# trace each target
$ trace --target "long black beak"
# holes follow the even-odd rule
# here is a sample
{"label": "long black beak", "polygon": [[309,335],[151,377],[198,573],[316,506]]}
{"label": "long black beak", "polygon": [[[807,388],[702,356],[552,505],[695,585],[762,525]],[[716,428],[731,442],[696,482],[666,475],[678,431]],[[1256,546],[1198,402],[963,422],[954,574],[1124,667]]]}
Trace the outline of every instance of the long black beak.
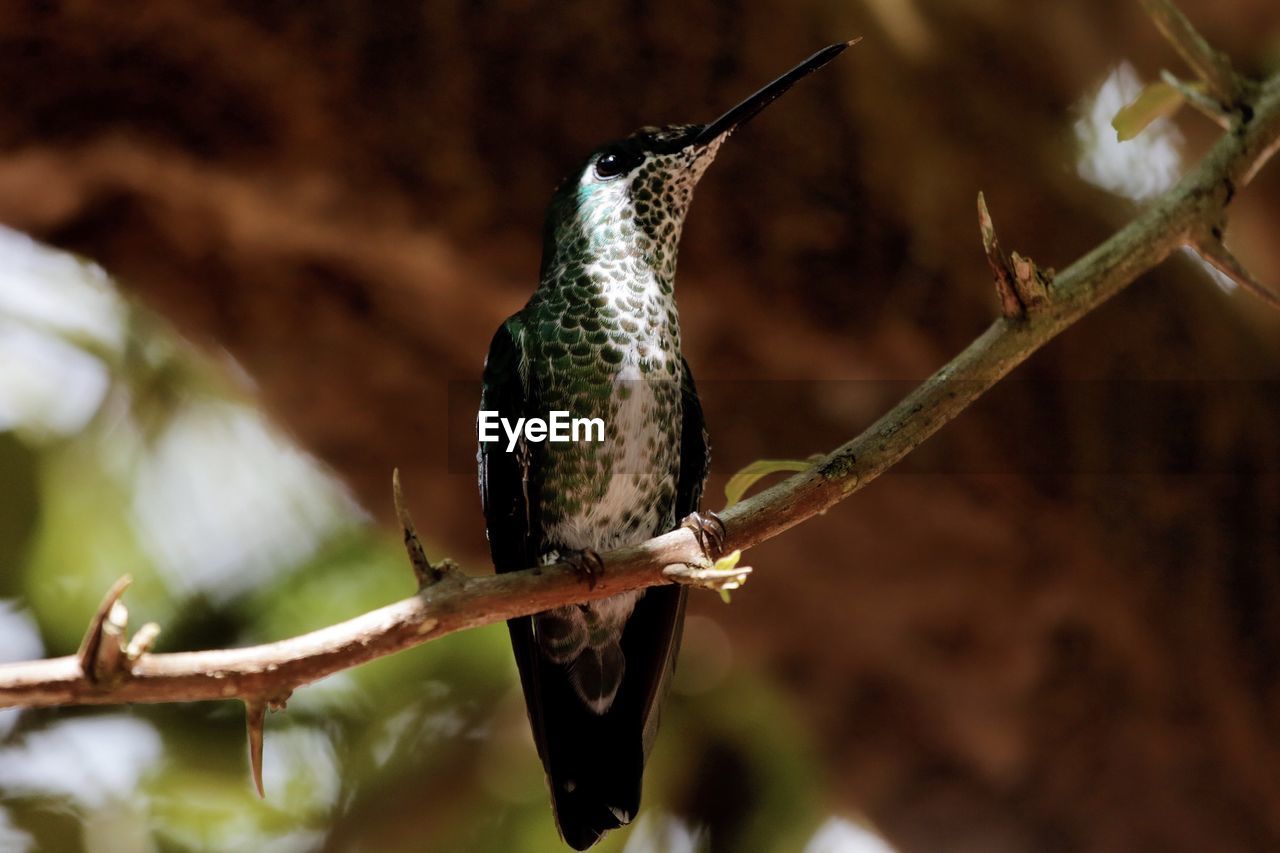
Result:
{"label": "long black beak", "polygon": [[860,37],[848,41],[831,45],[817,52],[756,92],[702,129],[693,141],[693,145],[705,145],[727,132],[735,129],[748,121],[791,88],[799,80],[826,65],[847,48],[861,41]]}

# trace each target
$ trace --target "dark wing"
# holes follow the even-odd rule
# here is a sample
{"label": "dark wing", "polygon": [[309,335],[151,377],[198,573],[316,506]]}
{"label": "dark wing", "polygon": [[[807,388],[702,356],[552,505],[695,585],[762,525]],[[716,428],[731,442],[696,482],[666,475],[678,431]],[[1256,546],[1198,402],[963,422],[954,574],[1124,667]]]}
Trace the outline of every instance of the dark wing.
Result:
{"label": "dark wing", "polygon": [[[623,809],[630,798],[638,800],[639,776],[643,766],[639,748],[627,749],[627,743],[639,741],[617,715],[593,715],[576,695],[563,666],[553,662],[538,648],[534,617],[518,617],[507,622],[536,748],[547,774],[557,823],[566,841],[577,850],[589,847],[606,831],[623,824],[612,809]],[[541,530],[539,512],[541,445],[526,445],[509,454],[503,441],[480,444],[479,477],[490,549],[497,573],[534,567],[548,546]],[[510,419],[540,415],[535,390],[522,378],[519,318],[512,318],[495,334],[485,365],[480,407]]]}
{"label": "dark wing", "polygon": [[[495,570],[500,573],[529,568],[536,564],[543,546],[536,499],[540,486],[529,446],[522,443],[514,452],[507,452],[502,436],[495,442],[480,442],[478,457],[479,481],[488,541]],[[492,340],[483,373],[480,408],[511,420],[533,415],[537,404],[522,375],[523,354],[518,340],[521,330],[518,319],[512,317],[500,327]],[[541,655],[536,644],[531,616],[508,620],[508,627],[538,753],[546,767],[548,756],[544,709],[539,676]]]}
{"label": "dark wing", "polygon": [[[479,466],[479,482],[491,555],[497,572],[512,571],[531,567],[535,564],[541,544],[536,503],[528,497],[537,494],[539,485],[534,478],[538,466],[531,465],[527,447],[520,447],[513,453],[506,452],[505,437],[500,435],[498,442],[480,442],[478,458]],[[517,341],[520,331],[519,321],[512,317],[499,328],[492,341],[484,368],[480,408],[512,420],[535,414],[536,404],[521,375],[522,354]]]}
{"label": "dark wing", "polygon": [[688,363],[682,358],[681,392],[683,413],[680,456],[681,467],[676,496],[676,521],[678,522],[691,513],[697,511],[710,464],[710,447],[700,400]]}
{"label": "dark wing", "polygon": [[[628,647],[628,643],[653,656],[645,692],[643,711],[643,754],[647,756],[658,728],[661,703],[668,689],[682,636],[687,590],[682,584],[650,588],[638,604],[623,640],[625,654],[629,663],[633,656]],[[698,509],[710,461],[709,442],[701,405],[691,371],[686,360],[681,358],[682,422],[680,444],[680,470],[676,491],[674,517],[676,524]]]}

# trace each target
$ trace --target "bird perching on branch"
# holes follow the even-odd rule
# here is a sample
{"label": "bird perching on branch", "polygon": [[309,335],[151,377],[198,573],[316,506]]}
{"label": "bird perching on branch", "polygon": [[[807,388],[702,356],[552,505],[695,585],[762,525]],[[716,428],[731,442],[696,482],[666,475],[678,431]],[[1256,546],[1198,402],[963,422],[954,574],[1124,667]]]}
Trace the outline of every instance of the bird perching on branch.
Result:
{"label": "bird perching on branch", "polygon": [[[723,528],[713,513],[697,513],[710,456],[701,406],[682,348],[674,290],[678,242],[695,187],[727,137],[804,77],[827,64],[854,41],[822,49],[710,123],[648,128],[598,149],[556,190],[548,210],[539,285],[528,303],[497,330],[485,363],[481,409],[517,425],[560,412],[605,422],[603,441],[550,441],[543,431],[480,441],[479,476],[491,553],[498,573],[569,560],[591,581],[603,570],[598,552],[642,542],[681,523],[694,529],[709,559],[718,555]],[[654,587],[508,621],[537,750],[546,771],[559,830],[570,847],[586,850],[607,831],[630,823],[639,809],[643,769],[680,642],[687,589],[675,585]]]}

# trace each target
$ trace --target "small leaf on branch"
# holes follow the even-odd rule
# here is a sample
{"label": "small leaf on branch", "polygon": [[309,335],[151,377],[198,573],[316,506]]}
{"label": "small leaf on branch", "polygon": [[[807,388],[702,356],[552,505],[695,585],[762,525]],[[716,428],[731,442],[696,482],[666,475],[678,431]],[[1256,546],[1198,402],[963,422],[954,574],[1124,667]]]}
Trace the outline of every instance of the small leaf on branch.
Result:
{"label": "small leaf on branch", "polygon": [[[744,566],[735,576],[721,584],[717,590],[724,603],[728,604],[731,600],[730,591],[739,588],[746,582],[750,568]],[[712,567],[712,571],[728,574],[732,574],[737,567],[741,557],[741,549],[735,549],[734,551],[716,560]]]}
{"label": "small leaf on branch", "polygon": [[734,551],[718,559],[710,567],[702,568],[696,566],[677,564],[666,567],[663,572],[664,576],[679,583],[708,589],[718,592],[725,603],[730,603],[729,591],[742,587],[753,570],[748,566],[738,566],[741,556],[741,550]]}
{"label": "small leaf on branch", "polygon": [[1135,100],[1117,112],[1111,123],[1116,132],[1119,141],[1127,141],[1139,135],[1145,128],[1158,119],[1170,117],[1181,107],[1185,100],[1181,91],[1161,79],[1145,87]]}
{"label": "small leaf on branch", "polygon": [[783,472],[802,472],[812,467],[812,462],[804,460],[771,460],[766,459],[755,461],[734,474],[725,485],[726,509],[739,502],[750,488],[762,478],[774,473]]}

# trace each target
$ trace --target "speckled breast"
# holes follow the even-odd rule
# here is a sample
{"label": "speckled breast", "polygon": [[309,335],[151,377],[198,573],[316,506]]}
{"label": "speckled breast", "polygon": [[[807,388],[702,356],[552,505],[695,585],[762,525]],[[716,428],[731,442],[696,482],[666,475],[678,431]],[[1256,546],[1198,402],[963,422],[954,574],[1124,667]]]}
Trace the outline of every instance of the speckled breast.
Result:
{"label": "speckled breast", "polygon": [[543,409],[568,411],[573,418],[601,418],[604,422],[604,440],[545,444],[541,501],[542,525],[551,548],[605,550],[642,541],[674,525],[675,484],[678,476],[681,409],[678,333],[660,302],[625,293],[608,295],[595,294],[566,306],[557,322],[540,327],[529,350],[531,380],[537,383]]}

